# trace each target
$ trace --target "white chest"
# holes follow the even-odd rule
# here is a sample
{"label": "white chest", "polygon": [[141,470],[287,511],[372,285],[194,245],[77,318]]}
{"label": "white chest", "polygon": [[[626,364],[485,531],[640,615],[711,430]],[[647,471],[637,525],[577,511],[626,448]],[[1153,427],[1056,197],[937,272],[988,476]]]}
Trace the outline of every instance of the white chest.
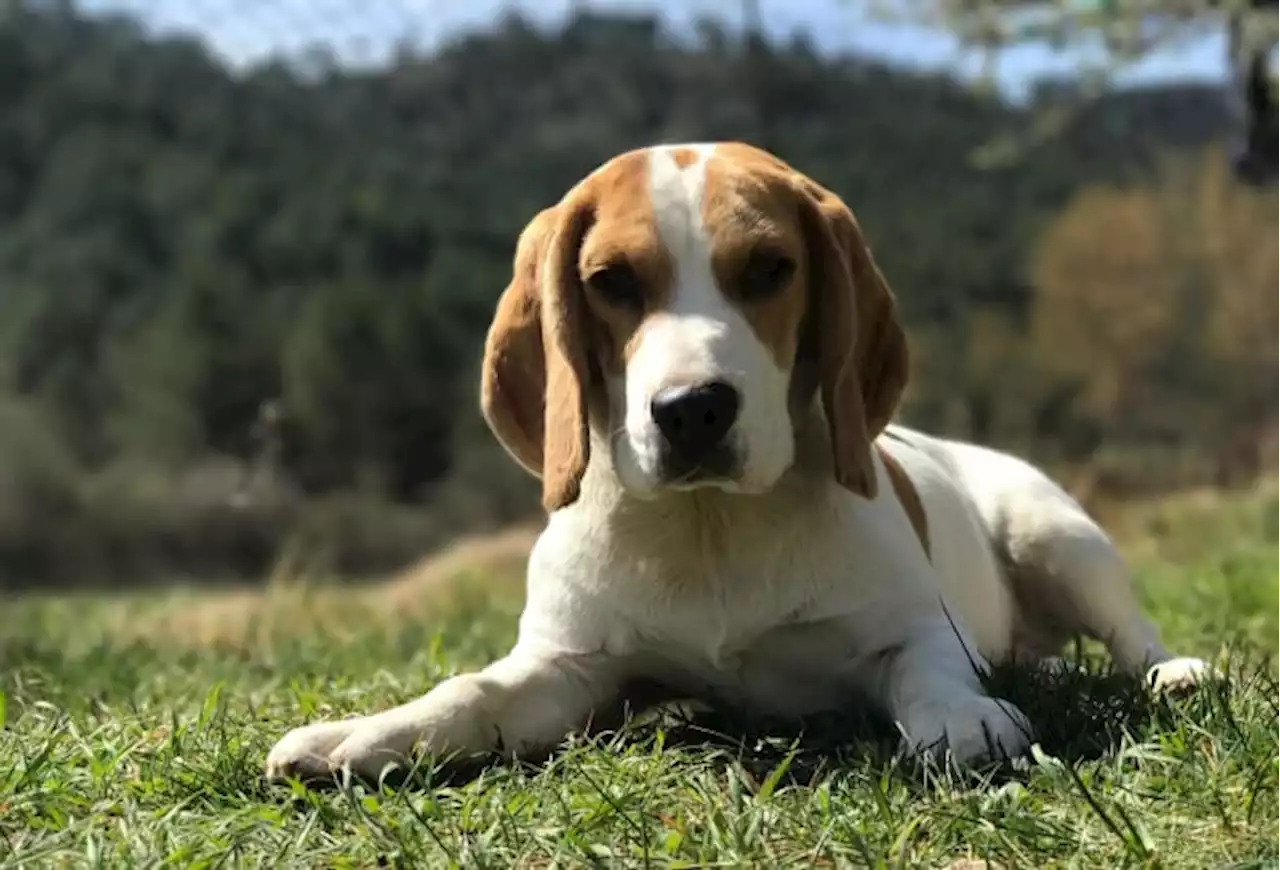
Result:
{"label": "white chest", "polygon": [[594,609],[603,616],[600,645],[612,655],[628,660],[637,673],[698,694],[712,693],[721,698],[784,714],[822,708],[841,695],[858,643],[845,619],[820,616],[836,599],[829,587],[837,578],[819,569],[800,553],[780,553],[776,558],[730,559],[703,567],[703,574],[686,574],[663,558],[647,558],[613,566],[611,589],[619,594],[608,594]]}
{"label": "white chest", "polygon": [[[529,594],[521,635],[583,654],[603,652],[627,661],[641,674],[695,690],[704,689],[785,712],[820,707],[839,695],[860,654],[873,652],[886,643],[885,626],[902,625],[901,613],[877,615],[888,605],[897,610],[937,594],[920,596],[910,590],[933,585],[930,578],[882,557],[874,522],[865,533],[836,506],[813,504],[736,516],[667,517],[635,526],[599,523],[587,512],[564,511],[554,516],[531,557]],[[887,596],[867,587],[868,581],[896,590]]]}

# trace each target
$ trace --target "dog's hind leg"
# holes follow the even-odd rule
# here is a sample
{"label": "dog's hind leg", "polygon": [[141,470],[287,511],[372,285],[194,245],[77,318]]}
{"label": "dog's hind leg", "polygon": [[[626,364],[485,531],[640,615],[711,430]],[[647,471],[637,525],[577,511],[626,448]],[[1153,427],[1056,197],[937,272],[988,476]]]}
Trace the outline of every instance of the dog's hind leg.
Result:
{"label": "dog's hind leg", "polygon": [[1064,636],[1082,634],[1097,639],[1107,647],[1119,669],[1144,677],[1155,690],[1178,689],[1194,684],[1209,673],[1209,666],[1201,659],[1175,656],[1163,643],[1155,626],[1146,618],[1139,605],[1127,565],[1109,537],[1065,492],[1059,491],[1046,498],[1047,492],[1024,496],[1025,504],[1008,506],[1002,537],[1004,556],[1023,618],[1049,633]]}

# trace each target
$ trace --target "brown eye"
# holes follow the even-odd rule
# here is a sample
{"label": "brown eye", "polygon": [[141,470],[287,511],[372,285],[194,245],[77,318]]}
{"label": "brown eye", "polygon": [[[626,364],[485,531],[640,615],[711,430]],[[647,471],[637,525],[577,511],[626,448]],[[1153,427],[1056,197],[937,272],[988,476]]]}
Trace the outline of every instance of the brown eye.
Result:
{"label": "brown eye", "polygon": [[618,263],[600,269],[591,274],[586,280],[587,285],[608,304],[621,308],[642,309],[644,304],[643,287],[638,275],[630,265],[623,263]]}
{"label": "brown eye", "polygon": [[750,300],[766,298],[780,291],[795,272],[795,262],[783,255],[769,250],[761,250],[753,253],[749,259],[740,279],[740,292],[744,298]]}

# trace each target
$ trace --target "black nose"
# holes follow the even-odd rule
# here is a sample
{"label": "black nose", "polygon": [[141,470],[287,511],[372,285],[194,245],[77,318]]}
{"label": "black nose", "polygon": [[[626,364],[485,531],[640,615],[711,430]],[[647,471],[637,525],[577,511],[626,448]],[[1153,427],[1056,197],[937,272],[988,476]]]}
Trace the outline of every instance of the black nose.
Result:
{"label": "black nose", "polygon": [[735,388],[723,382],[716,381],[692,386],[669,388],[658,393],[651,402],[652,417],[674,453],[690,461],[696,461],[719,445],[734,423],[739,412],[739,395]]}

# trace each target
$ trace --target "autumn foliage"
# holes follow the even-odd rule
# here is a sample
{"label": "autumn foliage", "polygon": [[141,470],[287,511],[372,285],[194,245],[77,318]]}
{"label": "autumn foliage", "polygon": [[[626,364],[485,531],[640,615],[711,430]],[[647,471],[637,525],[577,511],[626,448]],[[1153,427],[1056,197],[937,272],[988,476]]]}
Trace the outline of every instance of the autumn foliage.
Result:
{"label": "autumn foliage", "polygon": [[[1030,356],[1042,367],[1045,380],[1072,387],[1071,425],[1092,431],[1097,448],[1155,451],[1163,460],[1179,455],[1185,465],[1210,466],[1221,481],[1254,475],[1274,452],[1277,386],[1277,211],[1274,191],[1259,192],[1238,185],[1217,150],[1194,158],[1167,161],[1152,182],[1125,186],[1092,186],[1081,191],[1044,232],[1031,261],[1035,297],[1028,338]],[[1179,476],[1176,468],[1162,468],[1166,482]]]}

